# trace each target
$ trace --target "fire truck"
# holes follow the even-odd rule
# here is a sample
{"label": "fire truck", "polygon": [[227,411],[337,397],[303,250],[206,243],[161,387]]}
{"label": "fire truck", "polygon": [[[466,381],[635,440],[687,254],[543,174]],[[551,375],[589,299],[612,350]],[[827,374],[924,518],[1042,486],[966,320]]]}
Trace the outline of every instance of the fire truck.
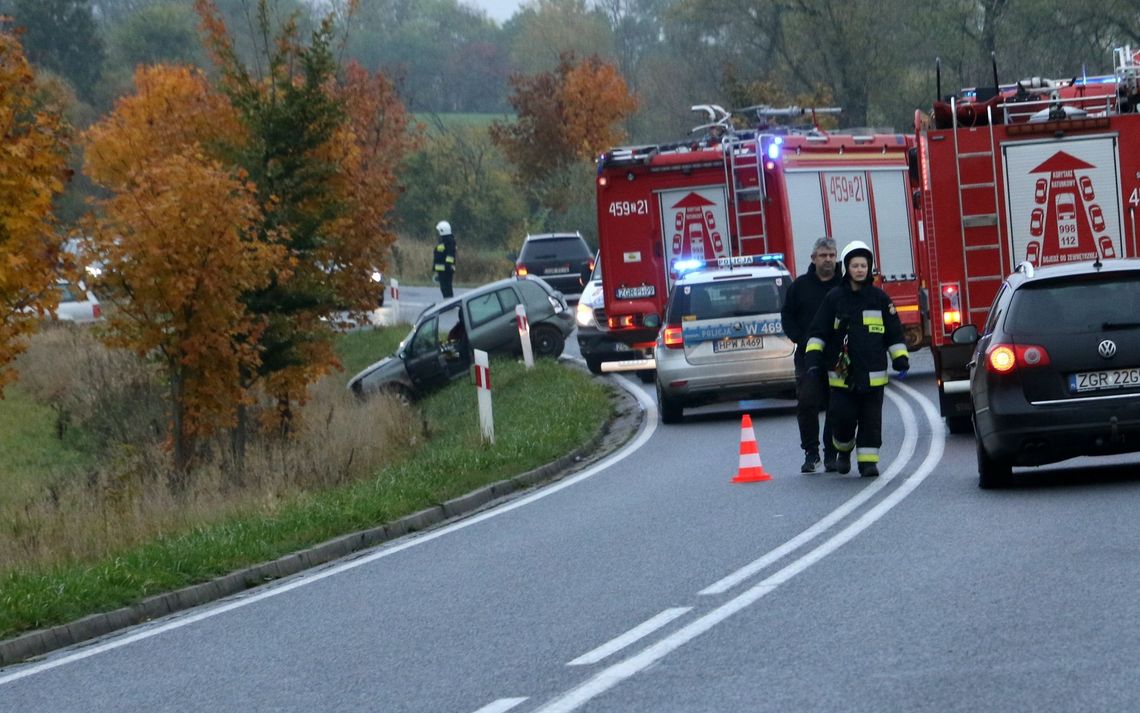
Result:
{"label": "fire truck", "polygon": [[[836,238],[840,250],[848,241],[861,240],[875,248],[877,279],[894,301],[907,331],[908,346],[916,350],[927,343],[925,305],[916,269],[918,224],[911,194],[917,190],[917,166],[907,156],[915,138],[903,134],[864,132],[830,132],[819,129],[816,121],[809,129],[774,126],[735,130],[730,113],[715,104],[692,107],[707,113],[711,121],[692,130],[701,137],[674,143],[613,148],[599,157],[596,182],[599,244],[604,277],[604,320],[611,339],[629,349],[630,359],[603,363],[604,371],[640,371],[644,377],[654,366],[650,351],[659,331],[676,261],[779,254],[793,275],[806,272],[814,242],[823,235]],[[762,121],[835,112],[839,109],[774,108],[765,106],[742,110]]]}
{"label": "fire truck", "polygon": [[954,331],[968,323],[981,328],[1004,280],[1022,261],[1036,266],[1137,255],[1137,211],[1140,206],[1140,57],[1127,47],[1115,50],[1113,75],[1056,80],[1037,77],[1009,84],[998,84],[995,62],[993,86],[972,88],[935,101],[931,113],[916,112],[915,121],[921,189],[919,200],[923,233],[921,275],[931,286],[931,344],[939,390],[941,412],[952,434],[971,431],[968,364],[974,346],[954,343]]}

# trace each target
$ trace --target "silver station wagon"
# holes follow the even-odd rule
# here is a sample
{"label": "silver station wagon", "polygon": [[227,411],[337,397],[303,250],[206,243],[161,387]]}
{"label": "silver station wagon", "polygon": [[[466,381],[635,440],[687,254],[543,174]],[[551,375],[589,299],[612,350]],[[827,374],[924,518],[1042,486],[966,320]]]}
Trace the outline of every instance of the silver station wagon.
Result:
{"label": "silver station wagon", "polygon": [[671,290],[665,322],[655,345],[656,387],[660,418],[665,423],[681,422],[684,407],[719,402],[770,397],[795,398],[794,343],[784,335],[780,314],[792,277],[782,263],[782,255],[732,257],[710,262],[677,262],[675,269],[679,274]]}

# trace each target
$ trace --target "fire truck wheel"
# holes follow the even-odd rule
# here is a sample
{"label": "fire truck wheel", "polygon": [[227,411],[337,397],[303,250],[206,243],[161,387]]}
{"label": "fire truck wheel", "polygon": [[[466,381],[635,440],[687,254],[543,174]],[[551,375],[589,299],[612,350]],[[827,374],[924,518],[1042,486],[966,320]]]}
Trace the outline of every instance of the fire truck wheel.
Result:
{"label": "fire truck wheel", "polygon": [[973,434],[973,424],[970,415],[957,415],[955,416],[947,416],[945,419],[948,429],[951,434],[958,435]]}
{"label": "fire truck wheel", "polygon": [[532,329],[531,338],[534,355],[536,357],[555,359],[562,354],[564,347],[564,339],[561,334],[556,328],[546,325],[540,325]]}
{"label": "fire truck wheel", "polygon": [[979,477],[979,487],[983,489],[990,489],[1006,487],[1012,483],[1012,469],[1009,463],[993,459],[988,455],[979,439],[976,443]]}
{"label": "fire truck wheel", "polygon": [[647,384],[655,382],[655,370],[640,370],[636,372],[641,382]]}
{"label": "fire truck wheel", "polygon": [[683,402],[670,398],[664,394],[659,384],[656,388],[660,419],[663,424],[674,424],[682,422],[683,418]]}
{"label": "fire truck wheel", "polygon": [[585,359],[588,370],[593,374],[598,375],[602,375],[602,360],[599,358],[586,357]]}

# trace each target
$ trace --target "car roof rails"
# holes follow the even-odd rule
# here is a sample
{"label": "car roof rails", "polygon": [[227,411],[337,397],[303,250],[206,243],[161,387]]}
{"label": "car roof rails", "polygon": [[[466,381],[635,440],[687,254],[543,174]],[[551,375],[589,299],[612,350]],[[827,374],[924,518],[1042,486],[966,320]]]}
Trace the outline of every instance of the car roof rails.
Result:
{"label": "car roof rails", "polygon": [[1023,273],[1029,278],[1033,278],[1035,270],[1034,265],[1028,261],[1023,261],[1016,266],[1015,271],[1017,273]]}

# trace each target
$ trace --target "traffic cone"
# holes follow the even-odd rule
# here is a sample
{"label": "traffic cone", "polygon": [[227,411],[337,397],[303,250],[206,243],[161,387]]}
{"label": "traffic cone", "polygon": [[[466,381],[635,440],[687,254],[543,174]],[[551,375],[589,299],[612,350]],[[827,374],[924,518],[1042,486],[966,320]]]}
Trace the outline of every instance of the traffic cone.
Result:
{"label": "traffic cone", "polygon": [[739,466],[738,473],[731,482],[736,483],[759,482],[771,480],[771,476],[765,472],[762,465],[750,415],[745,413],[742,418],[741,431],[741,439],[739,451]]}

